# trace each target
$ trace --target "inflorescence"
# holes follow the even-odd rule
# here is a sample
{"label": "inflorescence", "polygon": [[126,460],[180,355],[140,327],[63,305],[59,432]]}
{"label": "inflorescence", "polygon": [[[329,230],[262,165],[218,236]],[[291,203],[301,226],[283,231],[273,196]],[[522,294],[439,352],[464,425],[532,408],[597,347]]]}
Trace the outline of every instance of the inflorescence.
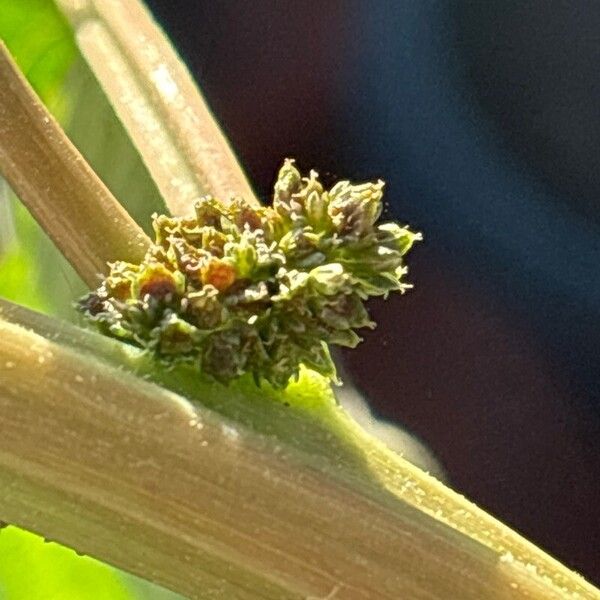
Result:
{"label": "inflorescence", "polygon": [[301,364],[335,380],[335,368],[328,349],[329,344],[353,347],[361,340],[354,330],[364,327],[374,328],[363,303],[369,296],[385,296],[392,290],[404,291],[409,286],[401,281],[406,271],[402,257],[420,236],[394,223],[375,224],[382,210],[383,182],[354,185],[345,180],[325,191],[314,170],[304,179],[291,160],[286,160],[277,177],[272,207],[256,206],[240,198],[226,205],[209,196],[196,201],[194,217],[153,216],[156,239],[141,265],[118,261],[110,265],[110,272],[99,288],[79,301],[79,309],[105,333],[148,350],[166,362],[186,361],[197,365],[203,372],[224,383],[250,372],[258,385],[263,379],[280,388],[286,385],[290,378],[298,375]]}

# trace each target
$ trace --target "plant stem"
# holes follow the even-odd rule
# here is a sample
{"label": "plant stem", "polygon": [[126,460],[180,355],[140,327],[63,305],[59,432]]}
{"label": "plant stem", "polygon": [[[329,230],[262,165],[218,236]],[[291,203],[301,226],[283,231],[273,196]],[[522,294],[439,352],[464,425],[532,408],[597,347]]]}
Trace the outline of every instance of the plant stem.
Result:
{"label": "plant stem", "polygon": [[106,262],[118,260],[140,261],[148,248],[150,241],[92,170],[37,97],[14,63],[4,45],[0,43],[0,170],[15,192],[87,284],[96,288],[99,274],[106,272]]}
{"label": "plant stem", "polygon": [[9,194],[9,187],[5,180],[0,175],[0,257],[11,244],[15,235],[12,210]]}
{"label": "plant stem", "polygon": [[58,5],[73,24],[79,47],[141,155],[172,213],[178,216],[191,212],[194,199],[210,193],[226,203],[232,196],[242,196],[248,200],[256,201],[248,181],[207,105],[185,66],[141,2],[137,0],[92,0],[82,3],[77,0],[58,0]]}
{"label": "plant stem", "polygon": [[[267,389],[241,398],[239,389],[195,384],[196,394],[213,403],[242,404],[255,413],[252,419],[240,412],[236,420],[195,404],[110,364],[135,366],[158,380],[166,377],[154,365],[120,344],[2,302],[0,306],[0,464],[0,519],[39,533],[194,598],[249,598],[440,599],[600,599],[599,591],[455,493],[370,439],[330,402],[320,417],[331,420],[320,428],[303,415],[293,388],[275,401]],[[265,417],[260,395],[265,395],[274,412]],[[174,372],[172,378],[185,387],[185,374]],[[303,444],[289,443],[291,430]],[[45,337],[14,322],[45,332]],[[105,360],[88,354],[93,347]]]}

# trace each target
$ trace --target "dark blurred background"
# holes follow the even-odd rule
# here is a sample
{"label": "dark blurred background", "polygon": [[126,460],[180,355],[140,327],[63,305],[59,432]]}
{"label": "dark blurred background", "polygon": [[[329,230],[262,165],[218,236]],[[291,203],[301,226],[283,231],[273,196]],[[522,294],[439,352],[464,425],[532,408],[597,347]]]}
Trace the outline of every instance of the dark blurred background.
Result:
{"label": "dark blurred background", "polygon": [[408,258],[415,289],[405,296],[370,304],[378,327],[358,349],[344,354],[347,368],[380,415],[402,425],[422,439],[442,462],[452,486],[590,579],[600,584],[600,4],[595,0],[566,1],[494,0],[458,1],[148,0],[149,5],[179,48],[224,127],[262,198],[266,200],[276,171],[284,156],[295,157],[301,169],[315,168],[327,178],[383,178],[387,183],[388,214],[424,232],[425,239]]}

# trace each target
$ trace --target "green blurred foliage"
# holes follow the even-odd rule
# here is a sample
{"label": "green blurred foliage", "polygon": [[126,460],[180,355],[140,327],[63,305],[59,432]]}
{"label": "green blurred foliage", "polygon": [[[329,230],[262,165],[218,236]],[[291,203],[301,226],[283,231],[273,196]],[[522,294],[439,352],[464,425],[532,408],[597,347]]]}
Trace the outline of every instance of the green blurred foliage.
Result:
{"label": "green blurred foliage", "polygon": [[[40,311],[46,311],[48,303],[45,299],[38,282],[39,278],[39,271],[35,256],[36,252],[35,245],[37,235],[36,224],[21,206],[17,205],[11,197],[0,197],[0,202],[8,202],[14,221],[14,236],[7,240],[4,252],[0,256],[0,296]],[[31,243],[26,242],[31,239]]]}
{"label": "green blurred foliage", "polygon": [[0,36],[9,49],[25,75],[37,92],[47,105],[51,106],[54,113],[60,116],[66,109],[66,99],[62,92],[61,85],[77,56],[77,51],[68,25],[56,9],[51,0],[4,0],[0,5]]}
{"label": "green blurred foliage", "polygon": [[[0,36],[37,92],[59,119],[68,113],[67,98],[61,86],[78,55],[67,23],[49,0],[5,0],[0,5]],[[2,212],[3,218],[13,218],[13,227],[3,227],[3,236],[10,232],[15,233],[8,239],[1,240],[0,271],[0,294],[4,297],[36,309],[50,312],[53,304],[52,297],[41,293],[40,278],[41,269],[37,258],[42,255],[43,246],[50,245],[43,233],[32,218],[12,197],[2,194],[0,200],[5,206]]]}
{"label": "green blurred foliage", "polygon": [[61,600],[91,598],[95,600],[130,600],[134,597],[131,590],[115,570],[91,558],[76,555],[73,551],[54,543],[47,543],[41,538],[13,527],[8,527],[0,532],[0,598],[8,600],[29,599]]}
{"label": "green blurred foliage", "polygon": [[[115,194],[141,223],[148,226],[150,213],[162,209],[163,203],[149,175],[95,80],[79,56],[68,25],[59,13],[51,0],[0,0],[0,35],[37,93],[61,122],[75,143]],[[55,543],[45,543],[41,538],[13,527],[0,530],[0,600],[135,600],[139,599],[172,600],[178,596],[87,557],[83,557]],[[84,291],[83,284],[30,215],[2,185],[0,189],[0,289],[0,296],[41,311],[69,318],[76,317],[70,303]]]}
{"label": "green blurred foliage", "polygon": [[178,600],[179,596],[119,571],[87,556],[82,556],[60,545],[14,527],[7,527],[0,530],[0,600]]}

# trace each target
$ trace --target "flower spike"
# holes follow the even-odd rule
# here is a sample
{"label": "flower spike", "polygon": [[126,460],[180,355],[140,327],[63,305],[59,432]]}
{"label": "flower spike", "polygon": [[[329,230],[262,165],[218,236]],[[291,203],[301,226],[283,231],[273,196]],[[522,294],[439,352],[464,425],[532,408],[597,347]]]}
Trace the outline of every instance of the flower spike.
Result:
{"label": "flower spike", "polygon": [[402,257],[421,236],[394,223],[376,224],[382,209],[383,182],[354,185],[347,181],[338,182],[331,190],[324,190],[315,171],[303,178],[292,160],[287,159],[280,170],[271,207],[257,207],[241,198],[225,205],[210,196],[197,200],[193,217],[154,216],[155,242],[141,264],[115,262],[102,285],[79,302],[79,309],[105,333],[153,351],[159,359],[169,362],[186,361],[196,364],[205,373],[224,383],[250,372],[257,382],[266,380],[276,387],[284,387],[291,377],[297,376],[302,364],[334,380],[336,376],[328,347],[330,343],[353,348],[360,340],[356,329],[374,326],[362,302],[370,296],[385,296],[392,291],[403,291],[409,286],[402,280],[406,270]]}

